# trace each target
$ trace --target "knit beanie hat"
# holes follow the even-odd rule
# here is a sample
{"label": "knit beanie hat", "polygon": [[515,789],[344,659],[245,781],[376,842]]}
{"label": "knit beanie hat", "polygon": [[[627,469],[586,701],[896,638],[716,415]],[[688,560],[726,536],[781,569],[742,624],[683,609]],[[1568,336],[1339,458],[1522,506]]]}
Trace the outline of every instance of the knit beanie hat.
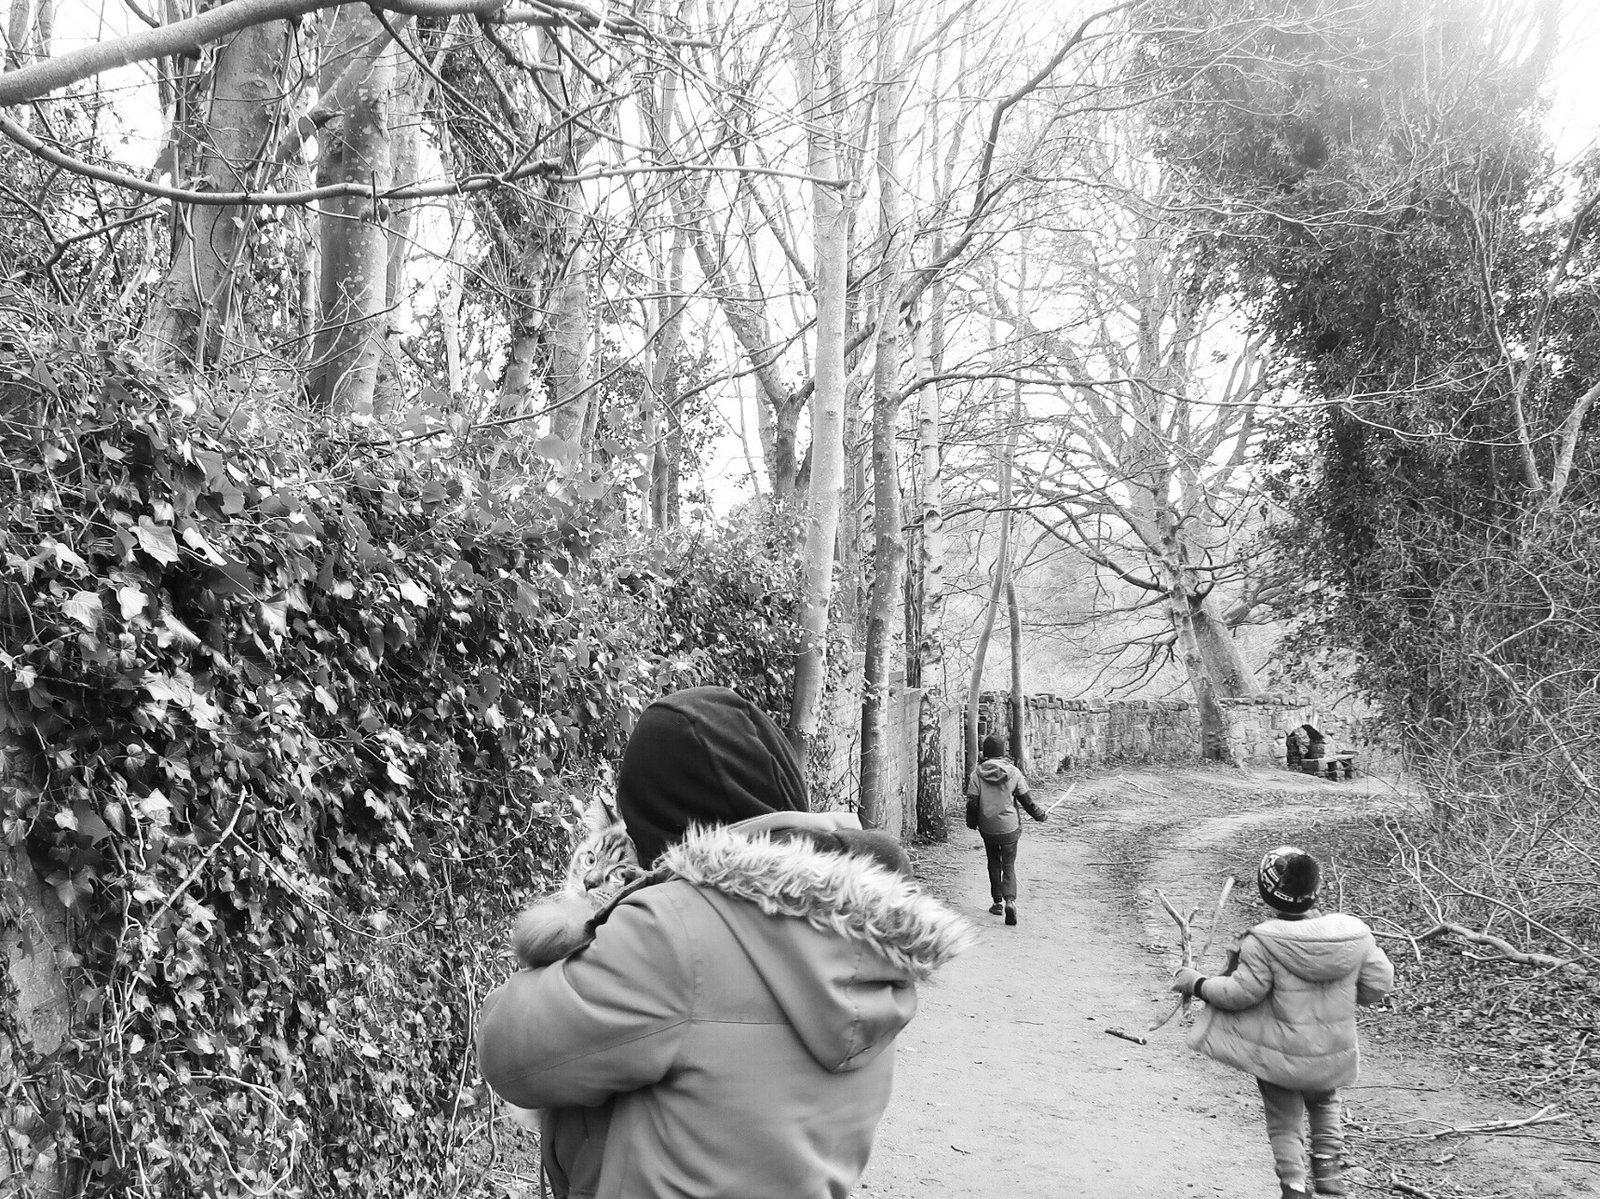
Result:
{"label": "knit beanie hat", "polygon": [[983,760],[1005,757],[1007,748],[1006,742],[991,733],[983,739],[980,756]]}
{"label": "knit beanie hat", "polygon": [[799,758],[787,738],[764,712],[729,688],[709,686],[684,689],[661,698],[645,708],[627,743],[617,777],[618,809],[644,867],[649,868],[666,848],[680,839],[691,825],[724,825],[777,811],[808,811],[806,787]]}
{"label": "knit beanie hat", "polygon": [[1293,846],[1279,846],[1263,856],[1258,872],[1258,889],[1263,900],[1269,907],[1287,914],[1304,913],[1314,906],[1320,885],[1320,869],[1316,860],[1303,850]]}

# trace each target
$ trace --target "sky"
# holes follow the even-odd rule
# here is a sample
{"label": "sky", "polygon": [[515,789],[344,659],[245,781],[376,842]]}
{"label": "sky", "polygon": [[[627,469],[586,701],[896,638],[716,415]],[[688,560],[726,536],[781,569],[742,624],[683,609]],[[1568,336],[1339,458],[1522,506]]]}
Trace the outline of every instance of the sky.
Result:
{"label": "sky", "polygon": [[[1568,160],[1593,145],[1600,130],[1600,5],[1595,0],[1564,0],[1562,31],[1550,88],[1551,104],[1549,128],[1559,155]],[[150,64],[140,64],[110,72],[102,78],[105,86],[123,94],[117,110],[127,139],[126,150],[131,165],[149,165],[160,138],[159,115],[155,109]],[[55,43],[58,54],[141,26],[119,0],[57,0]]]}

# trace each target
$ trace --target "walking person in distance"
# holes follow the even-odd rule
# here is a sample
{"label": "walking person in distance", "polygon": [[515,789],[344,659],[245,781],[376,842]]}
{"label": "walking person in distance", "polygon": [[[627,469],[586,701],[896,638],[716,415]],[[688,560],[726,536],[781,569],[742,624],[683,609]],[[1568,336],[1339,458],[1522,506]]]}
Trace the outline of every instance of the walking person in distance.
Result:
{"label": "walking person in distance", "polygon": [[1032,798],[1028,782],[1020,769],[1008,759],[1006,743],[992,734],[982,741],[980,762],[970,775],[966,790],[968,827],[979,831],[985,848],[992,901],[991,914],[1003,914],[1006,925],[1017,925],[1017,881],[1015,865],[1022,828],[1020,812],[1024,808],[1034,820],[1043,822],[1047,817]]}

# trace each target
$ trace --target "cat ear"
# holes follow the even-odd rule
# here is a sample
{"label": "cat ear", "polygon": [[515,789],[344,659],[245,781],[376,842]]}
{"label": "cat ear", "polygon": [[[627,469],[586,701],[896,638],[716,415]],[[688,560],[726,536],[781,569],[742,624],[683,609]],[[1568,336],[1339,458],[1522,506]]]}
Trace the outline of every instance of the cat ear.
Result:
{"label": "cat ear", "polygon": [[597,795],[591,799],[584,813],[586,826],[591,833],[598,834],[620,823],[620,818],[613,804],[603,795]]}

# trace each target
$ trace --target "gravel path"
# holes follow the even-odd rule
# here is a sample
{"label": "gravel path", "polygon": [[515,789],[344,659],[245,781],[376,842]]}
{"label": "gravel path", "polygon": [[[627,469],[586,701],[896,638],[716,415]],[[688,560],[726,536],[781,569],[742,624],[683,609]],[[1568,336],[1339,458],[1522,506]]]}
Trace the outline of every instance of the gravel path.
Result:
{"label": "gravel path", "polygon": [[[1045,825],[1027,823],[1019,856],[1021,924],[1010,929],[990,914],[984,859],[976,834],[956,826],[948,844],[918,850],[919,878],[983,929],[981,942],[921,991],[921,1012],[901,1037],[896,1089],[860,1193],[866,1199],[1184,1199],[1190,1196],[1275,1199],[1277,1190],[1253,1081],[1187,1051],[1176,1020],[1139,1046],[1106,1034],[1113,1027],[1141,1035],[1170,1002],[1165,990],[1177,960],[1176,932],[1152,896],[1157,886],[1177,905],[1211,907],[1225,872],[1245,870],[1245,852],[1296,841],[1317,852],[1317,829],[1405,802],[1380,779],[1336,784],[1279,771],[1255,773],[1197,769],[1110,773],[1085,778]],[[1363,1077],[1345,1096],[1357,1196],[1389,1195],[1395,1174],[1443,1199],[1600,1195],[1600,1169],[1571,1147],[1536,1136],[1420,1138],[1419,1133],[1532,1114],[1475,1091],[1458,1070],[1425,1056],[1426,1032],[1400,995],[1396,1010],[1363,1015]],[[1216,965],[1231,935],[1262,917],[1251,878],[1242,878],[1209,965]],[[1047,786],[1039,794],[1046,807],[1062,792]]]}
{"label": "gravel path", "polygon": [[1165,1008],[1167,975],[1153,956],[1139,949],[1139,922],[1109,893],[1091,850],[1061,822],[1027,826],[1018,857],[1020,925],[1009,929],[987,911],[989,900],[983,854],[973,833],[954,829],[950,844],[923,850],[917,863],[924,882],[983,927],[982,942],[922,991],[921,1012],[902,1036],[895,1094],[860,1194],[885,1199],[931,1199],[935,1196],[1058,1199],[1164,1199],[1192,1195],[1248,1195],[1247,1178],[1264,1197],[1274,1187],[1265,1136],[1258,1130],[1254,1086],[1185,1050],[1176,1023],[1152,1035],[1144,1047],[1107,1034],[1111,1027],[1141,1035]]}

